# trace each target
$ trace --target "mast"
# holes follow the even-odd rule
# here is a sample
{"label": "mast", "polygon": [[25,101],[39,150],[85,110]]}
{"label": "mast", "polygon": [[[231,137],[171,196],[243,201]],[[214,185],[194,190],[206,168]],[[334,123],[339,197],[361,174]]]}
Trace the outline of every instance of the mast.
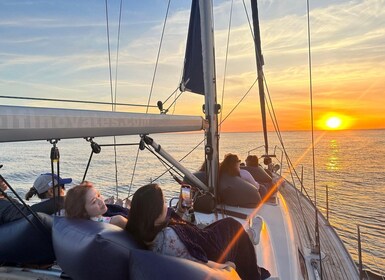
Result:
{"label": "mast", "polygon": [[267,134],[266,114],[265,103],[265,97],[263,81],[263,68],[264,62],[262,53],[261,48],[261,44],[259,24],[259,18],[258,13],[257,0],[251,0],[252,15],[253,21],[254,38],[254,42],[256,57],[257,73],[259,92],[262,121],[263,131],[264,135],[265,149],[265,154],[266,158],[269,158],[269,150]]}
{"label": "mast", "polygon": [[218,119],[219,105],[217,104],[216,87],[215,59],[214,48],[213,17],[212,0],[199,0],[199,6],[201,26],[202,59],[203,63],[203,74],[205,93],[205,100],[204,111],[206,119],[208,122],[208,127],[205,132],[206,136],[205,149],[205,154],[207,166],[208,182],[208,187],[214,190],[214,194],[216,195],[216,189],[218,181],[219,165],[219,146],[218,123]]}

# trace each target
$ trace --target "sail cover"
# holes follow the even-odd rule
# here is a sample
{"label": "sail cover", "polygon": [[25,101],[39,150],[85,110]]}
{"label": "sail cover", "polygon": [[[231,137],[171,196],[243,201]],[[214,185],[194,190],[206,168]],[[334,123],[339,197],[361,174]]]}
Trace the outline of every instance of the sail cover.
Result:
{"label": "sail cover", "polygon": [[59,109],[0,105],[0,142],[25,141],[93,137],[146,134],[174,132],[198,131],[203,129],[205,124],[203,119],[199,116],[183,116],[159,114],[149,114],[87,110],[69,109]]}
{"label": "sail cover", "polygon": [[185,61],[182,80],[180,86],[180,91],[190,91],[195,93],[205,95],[203,72],[203,59],[202,52],[201,29],[201,18],[199,8],[199,0],[193,0],[192,3],[187,42],[185,56]]}

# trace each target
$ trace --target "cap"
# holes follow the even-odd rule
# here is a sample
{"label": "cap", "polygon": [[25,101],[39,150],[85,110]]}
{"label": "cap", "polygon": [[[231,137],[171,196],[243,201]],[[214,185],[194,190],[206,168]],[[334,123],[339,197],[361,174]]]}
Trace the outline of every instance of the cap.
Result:
{"label": "cap", "polygon": [[[52,173],[45,173],[47,174],[42,174],[38,176],[33,185],[33,186],[39,194],[41,194],[47,191],[48,191],[48,189],[52,188]],[[72,178],[61,178],[54,174],[54,185],[60,184],[61,185],[68,184],[72,182]]]}

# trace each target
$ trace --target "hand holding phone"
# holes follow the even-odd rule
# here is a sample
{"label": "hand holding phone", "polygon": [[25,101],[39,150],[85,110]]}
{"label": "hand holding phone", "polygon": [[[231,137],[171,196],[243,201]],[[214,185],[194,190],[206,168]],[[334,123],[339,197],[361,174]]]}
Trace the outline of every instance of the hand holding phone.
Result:
{"label": "hand holding phone", "polygon": [[184,184],[181,187],[180,202],[182,203],[180,204],[182,208],[187,209],[192,207],[191,187],[190,185]]}

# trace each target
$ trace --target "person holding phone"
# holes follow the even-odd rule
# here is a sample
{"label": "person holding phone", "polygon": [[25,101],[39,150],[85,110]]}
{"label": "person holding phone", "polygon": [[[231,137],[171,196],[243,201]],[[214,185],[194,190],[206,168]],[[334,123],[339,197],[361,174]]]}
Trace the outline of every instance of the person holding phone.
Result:
{"label": "person holding phone", "polygon": [[[158,184],[149,184],[138,189],[135,193],[132,200],[127,224],[125,229],[139,242],[144,243],[152,251],[163,254],[187,259],[207,264],[207,265],[215,268],[217,263],[235,267],[236,271],[243,280],[254,279],[267,279],[271,275],[266,269],[258,267],[254,247],[249,238],[242,225],[233,218],[227,218],[217,221],[202,229],[193,224],[183,220],[175,212],[172,208],[168,208],[161,189]],[[181,192],[181,199],[179,210],[183,209],[183,188]]]}

